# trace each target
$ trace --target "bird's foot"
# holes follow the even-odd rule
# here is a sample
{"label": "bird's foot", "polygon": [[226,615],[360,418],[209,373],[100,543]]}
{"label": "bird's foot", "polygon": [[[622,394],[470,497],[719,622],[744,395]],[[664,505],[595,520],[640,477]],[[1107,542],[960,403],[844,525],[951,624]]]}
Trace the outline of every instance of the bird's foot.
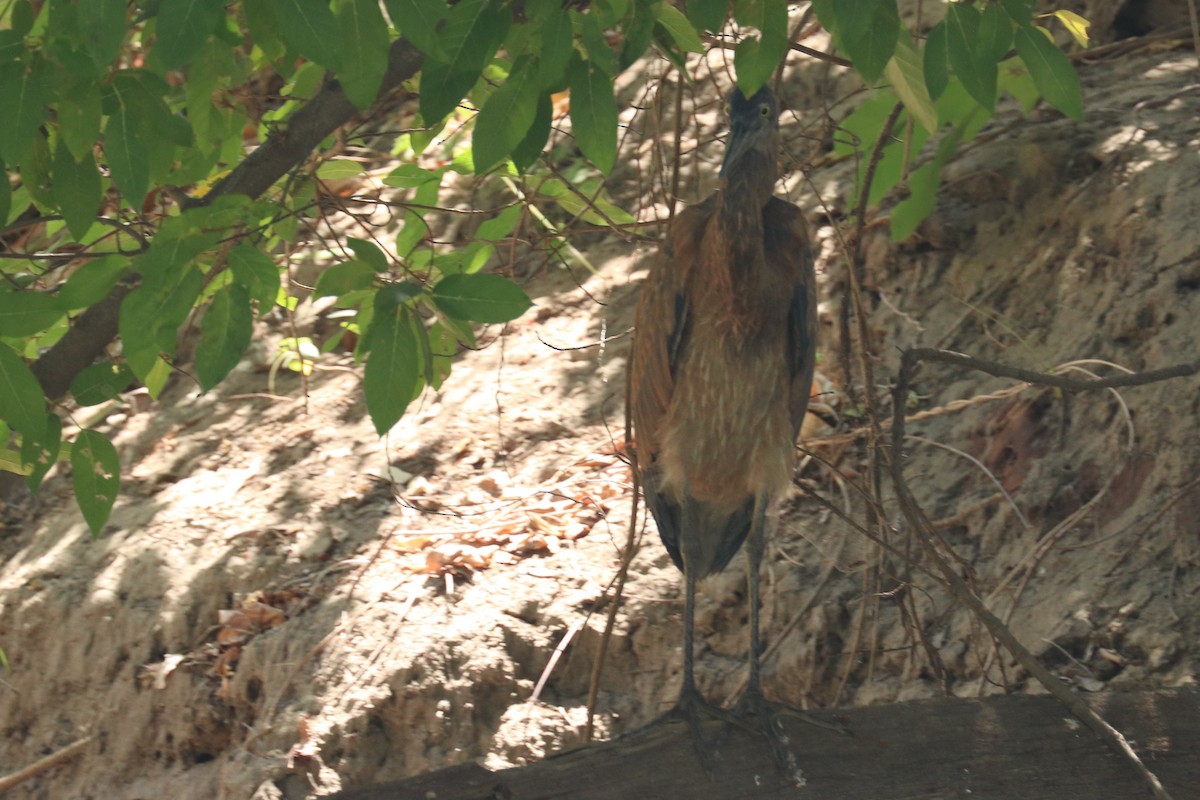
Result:
{"label": "bird's foot", "polygon": [[734,724],[748,731],[765,736],[771,745],[773,756],[778,766],[794,785],[802,787],[805,781],[796,757],[789,745],[789,740],[783,725],[783,719],[788,716],[804,722],[844,734],[850,732],[835,723],[825,722],[784,704],[770,702],[757,690],[752,687],[745,692],[731,712]]}
{"label": "bird's foot", "polygon": [[693,686],[690,690],[685,687],[674,707],[651,725],[682,722],[688,726],[698,760],[707,773],[712,777],[715,760],[714,742],[706,739],[703,733],[702,725],[706,718],[714,719],[734,724],[741,724],[737,714],[709,702]]}

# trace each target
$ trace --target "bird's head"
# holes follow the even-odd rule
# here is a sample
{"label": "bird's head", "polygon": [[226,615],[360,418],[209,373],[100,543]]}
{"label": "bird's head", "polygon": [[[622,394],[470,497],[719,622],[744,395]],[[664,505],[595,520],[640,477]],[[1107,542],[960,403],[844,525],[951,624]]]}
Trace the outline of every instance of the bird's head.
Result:
{"label": "bird's head", "polygon": [[768,197],[772,191],[777,175],[778,126],[779,104],[773,92],[765,85],[747,100],[739,88],[734,88],[728,98],[730,133],[725,154],[719,177],[728,184],[748,182],[766,187]]}

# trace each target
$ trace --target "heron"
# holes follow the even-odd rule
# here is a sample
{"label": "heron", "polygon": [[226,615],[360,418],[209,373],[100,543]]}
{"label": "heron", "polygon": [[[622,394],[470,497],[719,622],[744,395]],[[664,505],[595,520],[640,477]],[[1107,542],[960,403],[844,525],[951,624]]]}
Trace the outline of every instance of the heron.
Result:
{"label": "heron", "polygon": [[675,217],[642,288],[635,321],[630,393],[636,460],[646,501],[670,557],[683,574],[685,594],[683,684],[673,715],[686,718],[703,761],[706,753],[697,715],[730,716],[698,692],[694,672],[695,602],[698,581],[723,570],[748,539],[749,682],[737,708],[767,719],[771,706],[762,696],[759,583],[768,508],[791,481],[795,460],[795,441],[809,401],[815,360],[816,295],[811,248],[801,209],[773,193],[778,176],[779,104],[773,92],[765,86],[748,98],[736,87],[728,97],[730,131],[715,193]]}

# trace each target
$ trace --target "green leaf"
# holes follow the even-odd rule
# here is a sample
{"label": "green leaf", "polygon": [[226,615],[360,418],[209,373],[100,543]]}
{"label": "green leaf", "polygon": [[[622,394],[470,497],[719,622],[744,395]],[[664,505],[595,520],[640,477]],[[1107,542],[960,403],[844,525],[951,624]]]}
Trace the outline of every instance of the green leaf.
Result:
{"label": "green leaf", "polygon": [[1039,91],[1050,104],[1077,121],[1083,119],[1081,92],[1078,77],[1067,56],[1039,31],[1029,26],[1022,26],[1016,30],[1015,41],[1018,54],[1028,69]]}
{"label": "green leaf", "polygon": [[937,100],[945,90],[949,80],[949,62],[946,24],[944,20],[936,25],[928,34],[925,45],[923,63],[926,87],[932,99]]}
{"label": "green leaf", "polygon": [[[430,234],[430,228],[419,211],[411,210],[406,213],[404,226],[396,238],[396,253],[402,258],[408,258],[416,247]],[[414,198],[414,205],[429,207],[437,205],[442,183],[440,181],[426,183],[417,188]]]}
{"label": "green leaf", "polygon": [[968,94],[960,81],[952,76],[946,90],[936,102],[940,125],[953,125],[958,132],[961,128],[961,141],[970,142],[978,132],[992,117]]}
{"label": "green leaf", "polygon": [[203,278],[194,266],[187,264],[163,274],[157,274],[132,291],[122,302],[119,319],[119,328],[125,359],[136,376],[145,383],[153,396],[163,387],[165,363],[159,355],[163,353],[173,354],[176,348],[178,327],[183,323],[203,288]]}
{"label": "green leaf", "polygon": [[400,188],[411,188],[421,186],[431,182],[436,183],[440,182],[442,173],[424,169],[414,164],[401,164],[381,181],[388,186]]}
{"label": "green leaf", "polygon": [[1037,0],[999,0],[1004,9],[1018,26],[1026,24],[1031,20],[1033,8]]}
{"label": "green leaf", "polygon": [[64,313],[53,296],[47,293],[30,290],[0,292],[0,336],[18,337],[35,335],[60,320]]}
{"label": "green leaf", "polygon": [[596,14],[603,28],[610,28],[616,26],[619,20],[627,14],[633,0],[594,0],[590,5],[591,13]]}
{"label": "green leaf", "polygon": [[447,60],[438,39],[438,26],[448,12],[446,0],[383,0],[393,23],[403,36],[428,57],[439,60]]}
{"label": "green leaf", "polygon": [[39,436],[44,431],[47,419],[45,398],[40,385],[25,362],[8,345],[0,344],[0,417],[12,428],[28,436]]}
{"label": "green leaf", "polygon": [[911,174],[908,181],[909,196],[894,207],[891,217],[891,233],[894,241],[901,241],[913,233],[917,228],[935,209],[942,167],[949,162],[956,152],[964,134],[974,125],[973,116],[983,116],[977,106],[969,111],[967,116],[939,141],[934,159],[920,167]]}
{"label": "green leaf", "polygon": [[723,25],[728,7],[728,0],[690,0],[686,5],[687,17],[696,30],[705,30],[719,33]]}
{"label": "green leaf", "polygon": [[[665,29],[676,44],[684,51],[697,53],[703,52],[704,48],[693,24],[675,7],[664,3],[659,7],[657,23]],[[725,2],[722,0],[719,14],[723,15]],[[699,14],[707,14],[711,13],[709,9],[702,9]]]}
{"label": "green leaf", "polygon": [[545,147],[549,137],[552,122],[553,108],[552,100],[549,95],[543,94],[538,99],[534,121],[526,135],[513,151],[511,157],[514,166],[518,171],[523,173],[533,165]]}
{"label": "green leaf", "polygon": [[949,7],[946,19],[947,31],[947,47],[949,62],[968,93],[987,111],[992,111],[995,105],[997,76],[998,70],[995,59],[984,49],[985,45],[980,36],[981,14],[975,7],[953,2]]}
{"label": "green leaf", "polygon": [[4,108],[4,121],[0,126],[0,154],[8,164],[19,163],[25,158],[43,121],[45,104],[49,99],[48,87],[39,69],[27,74],[22,64],[15,63],[7,66],[0,74],[0,108]]}
{"label": "green leaf", "polygon": [[[184,66],[204,44],[215,29],[225,12],[224,3],[211,0],[161,0],[157,17],[157,36],[153,53],[165,69],[174,69]],[[87,5],[90,0],[82,4]]]}
{"label": "green leaf", "polygon": [[615,72],[616,64],[614,54],[605,37],[602,26],[596,13],[581,14],[577,11],[571,10],[570,15],[578,23],[581,35],[581,40],[586,54],[586,58],[611,76]]}
{"label": "green leaf", "polygon": [[376,296],[373,318],[370,329],[370,355],[364,371],[364,391],[368,411],[379,436],[386,434],[402,416],[417,391],[420,369],[418,345],[409,312],[401,306],[397,306],[390,295],[382,291]]}
{"label": "green leaf", "polygon": [[761,10],[763,17],[760,37],[748,37],[739,43],[735,52],[735,62],[738,86],[746,97],[752,96],[772,75],[785,56],[788,49],[787,5],[780,2],[765,2]]}
{"label": "green leaf", "polygon": [[899,98],[890,91],[879,91],[871,95],[852,113],[843,120],[840,126],[842,133],[834,140],[834,152],[841,156],[864,151],[870,148],[878,138],[884,123]]}
{"label": "green leaf", "polygon": [[59,140],[67,146],[78,161],[91,156],[100,133],[102,113],[101,108],[100,86],[95,81],[83,80],[73,85],[69,92],[70,102],[58,102],[57,107]]}
{"label": "green leaf", "polygon": [[366,171],[365,164],[348,159],[334,158],[319,165],[316,171],[316,176],[322,180],[344,180],[358,177]]}
{"label": "green leaf", "polygon": [[446,274],[457,273],[475,273],[480,271],[487,263],[496,250],[495,246],[481,241],[476,241],[469,245],[462,254],[461,269],[451,270],[445,270]]}
{"label": "green leaf", "polygon": [[509,279],[496,274],[460,274],[449,276],[438,282],[432,291],[433,300],[439,309],[450,318],[466,321],[485,323],[504,323],[517,318],[531,306],[532,302],[524,291]]}
{"label": "green leaf", "polygon": [[769,59],[765,54],[762,41],[756,36],[748,36],[737,44],[734,61],[737,75],[737,83],[743,94],[749,97],[768,80],[774,68]]}
{"label": "green leaf", "polygon": [[[28,476],[31,470],[22,463],[21,455],[19,451],[0,446],[0,471],[11,473],[17,475]],[[0,435],[2,433],[7,441],[8,432],[0,424]]]}
{"label": "green leaf", "polygon": [[227,256],[227,261],[236,281],[247,289],[251,299],[258,302],[258,314],[261,319],[273,309],[280,287],[280,270],[270,257],[251,245],[243,244],[234,248]]}
{"label": "green leaf", "polygon": [[196,349],[195,364],[197,377],[203,390],[208,391],[226,377],[237,365],[250,343],[252,330],[252,313],[249,293],[244,286],[234,283],[218,291],[214,296],[201,322],[201,335]]}
{"label": "green leaf", "polygon": [[439,321],[432,324],[428,330],[428,336],[430,343],[430,351],[429,370],[432,374],[428,384],[435,390],[439,390],[450,373],[453,365],[453,358],[457,349],[454,334]]}
{"label": "green leaf", "polygon": [[61,419],[53,413],[46,415],[44,429],[39,435],[23,435],[21,445],[21,465],[26,474],[26,484],[31,492],[36,492],[45,476],[60,456],[62,425]]}
{"label": "green leaf", "polygon": [[750,26],[761,30],[764,24],[766,5],[770,2],[779,2],[779,0],[733,0],[733,15],[736,22],[741,26]]}
{"label": "green leaf", "polygon": [[0,30],[0,64],[6,64],[19,59],[21,54],[25,53],[28,49],[23,36],[15,30],[8,29],[6,30]]}
{"label": "green leaf", "polygon": [[78,164],[65,143],[60,141],[56,148],[53,169],[52,192],[70,231],[77,240],[82,240],[95,221],[102,198],[101,178],[90,150]]}
{"label": "green leaf", "polygon": [[39,131],[35,137],[32,146],[27,150],[25,158],[18,166],[18,172],[21,177],[23,186],[35,203],[43,207],[56,207],[52,192],[52,155],[50,151],[48,138]]}
{"label": "green leaf", "polygon": [[[197,149],[204,154],[213,153],[220,139],[233,133],[226,125],[231,115],[227,109],[217,108],[213,102],[213,95],[222,81],[218,75],[218,56],[214,54],[212,44],[203,50],[190,64],[185,88],[187,121],[192,125]],[[216,42],[216,47],[225,47],[222,43]]]}
{"label": "green leaf", "polygon": [[561,83],[572,54],[574,46],[574,37],[570,14],[555,10],[547,15],[542,21],[541,34],[541,46],[537,56],[538,60],[538,80],[540,88],[549,89]]}
{"label": "green leaf", "polygon": [[481,0],[462,0],[450,11],[448,21],[437,37],[445,55],[445,59],[428,59],[423,66],[420,87],[420,108],[422,117],[427,125],[434,125],[450,114],[479,78],[482,70],[495,53],[507,30],[511,14],[498,3]]}
{"label": "green leaf", "polygon": [[472,142],[475,173],[482,173],[509,156],[522,141],[535,120],[540,92],[532,57],[526,56],[515,64],[506,81],[489,97],[476,119]]}
{"label": "green leaf", "polygon": [[78,4],[79,23],[84,45],[98,65],[107,67],[116,60],[126,32],[128,0],[87,0]]}
{"label": "green leaf", "polygon": [[1025,113],[1031,111],[1040,97],[1037,87],[1028,71],[1019,57],[1013,57],[1001,63],[998,84],[998,89],[1008,93],[1017,99]]}
{"label": "green leaf", "polygon": [[1010,17],[1006,14],[1000,6],[994,3],[988,3],[981,12],[979,27],[980,50],[983,58],[990,61],[997,62],[1005,56],[1012,44],[1013,36],[1013,24]]}
{"label": "green leaf", "polygon": [[[602,192],[597,194],[597,187],[588,182],[575,186],[574,190],[558,178],[551,178],[540,183],[537,188],[538,193],[554,199],[557,204],[569,213],[593,224],[600,225],[633,223],[635,219],[628,212],[612,203]],[[590,202],[584,198],[590,198]]]}
{"label": "green leaf", "polygon": [[384,307],[391,308],[407,304],[411,300],[422,295],[424,291],[423,286],[413,281],[402,281],[386,284],[376,292],[372,308]]}
{"label": "green leaf", "polygon": [[136,257],[132,263],[133,268],[146,278],[144,286],[174,285],[188,269],[192,268],[195,258],[201,253],[215,245],[219,238],[219,234],[202,232],[188,227],[187,223],[194,220],[193,211],[204,213],[210,209],[200,208],[171,219],[163,225],[148,251]]}
{"label": "green leaf", "polygon": [[102,362],[88,366],[73,379],[70,386],[70,392],[80,406],[92,406],[116,399],[135,379],[133,373],[125,363]]}
{"label": "green leaf", "polygon": [[523,208],[519,205],[513,205],[506,208],[495,217],[482,223],[476,232],[476,239],[484,241],[495,241],[509,237],[515,229],[522,216]]}
{"label": "green leaf", "polygon": [[7,175],[6,166],[2,158],[0,158],[0,227],[4,226],[8,223],[12,204],[12,188],[9,179]]}
{"label": "green leaf", "polygon": [[332,34],[337,28],[337,22],[326,0],[273,0],[275,13],[284,41],[299,54],[327,69],[338,70],[341,62],[337,39]]}
{"label": "green leaf", "polygon": [[404,223],[396,239],[396,252],[402,259],[410,257],[415,249],[425,238],[429,232],[429,228],[420,214],[415,211],[411,210],[405,213]]}
{"label": "green leaf", "polygon": [[911,115],[931,134],[937,129],[937,114],[930,94],[926,87],[920,56],[906,31],[899,38],[895,53],[885,69],[885,75]]}
{"label": "green leaf", "polygon": [[846,54],[869,84],[877,81],[894,53],[901,25],[895,0],[856,0],[852,11],[838,11],[837,20],[838,36]]}
{"label": "green leaf", "polygon": [[6,6],[12,10],[8,21],[12,30],[23,36],[29,34],[35,21],[35,11],[31,2],[26,0],[22,2],[17,2],[15,6],[10,2]]}
{"label": "green leaf", "polygon": [[98,535],[109,517],[120,486],[120,466],[116,449],[104,435],[94,430],[85,430],[80,432],[71,449],[71,461],[73,482],[76,500],[93,535]]}
{"label": "green leaf", "polygon": [[128,257],[114,254],[87,262],[70,276],[66,282],[59,289],[57,295],[57,306],[63,310],[75,310],[90,306],[102,299],[129,269],[130,261]]}
{"label": "green leaf", "polygon": [[245,23],[251,39],[269,61],[279,61],[285,54],[286,48],[279,32],[280,27],[275,12],[274,0],[243,0],[242,6]]}
{"label": "green leaf", "polygon": [[150,167],[147,149],[138,131],[138,124],[127,109],[122,107],[108,119],[104,137],[104,153],[114,181],[129,205],[139,209],[146,194],[149,182]]}
{"label": "green leaf", "polygon": [[908,181],[909,196],[895,206],[891,214],[891,233],[893,241],[901,241],[907,238],[933,211],[936,205],[937,191],[940,184],[940,174],[941,164],[934,161],[925,164],[913,171],[910,175]]}
{"label": "green leaf", "polygon": [[319,276],[313,293],[313,297],[336,296],[341,296],[353,291],[370,288],[374,283],[375,273],[369,263],[356,259],[352,259],[328,268]]}
{"label": "green leaf", "polygon": [[276,213],[279,207],[270,203],[261,203],[254,205],[252,200],[243,193],[219,196],[205,205],[189,208],[178,215],[165,217],[158,235],[166,234],[178,240],[180,246],[196,246],[201,250],[214,248],[223,237],[228,235],[228,229],[248,220],[256,221],[267,214]]}
{"label": "green leaf", "polygon": [[[120,70],[113,78],[113,89],[120,106],[127,108],[142,126],[142,133],[161,139],[164,145],[186,147],[193,145],[194,136],[190,126],[184,118],[172,112],[165,99],[175,94],[162,77],[144,69]],[[146,142],[152,145],[152,138],[148,137]]]}
{"label": "green leaf", "polygon": [[570,117],[575,138],[583,154],[592,161],[601,172],[607,175],[615,163],[617,140],[617,113],[612,76],[597,67],[593,62],[576,59],[570,71]]}
{"label": "green leaf", "polygon": [[347,96],[357,108],[366,109],[375,101],[387,66],[389,40],[387,28],[380,10],[378,0],[338,0],[335,10],[343,58],[337,76]]}
{"label": "green leaf", "polygon": [[389,264],[386,254],[373,242],[353,237],[347,237],[347,244],[357,259],[365,263],[376,273],[383,273],[389,271]]}
{"label": "green leaf", "polygon": [[[892,91],[879,90],[841,123],[842,134],[835,139],[835,152],[840,154],[863,153],[870,149],[884,132],[882,127],[898,98]],[[883,156],[876,165],[867,205],[874,206],[901,182],[908,159],[906,151],[919,152],[929,135],[922,126],[914,126],[910,142],[904,142],[905,117],[901,115],[892,130],[885,133],[890,141],[883,149]],[[869,161],[863,158],[860,163],[852,205],[856,204]]]}
{"label": "green leaf", "polygon": [[621,24],[622,40],[619,46],[616,74],[623,73],[645,54],[653,41],[657,41],[671,62],[676,65],[683,60],[684,51],[680,50],[671,39],[667,29],[658,25],[657,10],[670,7],[663,3],[637,2],[631,18],[626,18]]}

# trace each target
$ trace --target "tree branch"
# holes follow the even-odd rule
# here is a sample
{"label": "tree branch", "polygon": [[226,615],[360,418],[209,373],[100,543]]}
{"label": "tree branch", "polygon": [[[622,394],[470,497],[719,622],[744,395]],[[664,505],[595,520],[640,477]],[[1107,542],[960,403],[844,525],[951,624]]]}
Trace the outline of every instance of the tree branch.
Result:
{"label": "tree branch", "polygon": [[[1146,786],[1094,738],[1068,725],[1056,700],[1045,696],[1015,695],[968,699],[950,698],[837,710],[837,720],[855,735],[836,736],[824,728],[784,716],[780,719],[807,783],[800,790],[777,769],[761,736],[718,722],[704,724],[704,735],[717,741],[715,759],[707,776],[696,758],[692,738],[685,725],[660,724],[609,742],[588,746],[522,767],[491,772],[472,762],[398,782],[345,789],[330,800],[403,800],[426,797],[484,800],[495,798],[598,800],[632,797],[687,797],[696,800],[803,800],[807,798],[1054,798],[1058,800],[1148,800]],[[1081,696],[1081,702],[1100,711],[1129,731],[1166,781],[1182,795],[1200,782],[1200,759],[1194,758],[1200,733],[1200,699],[1194,691],[1182,690],[1130,693],[1110,691]]]}

